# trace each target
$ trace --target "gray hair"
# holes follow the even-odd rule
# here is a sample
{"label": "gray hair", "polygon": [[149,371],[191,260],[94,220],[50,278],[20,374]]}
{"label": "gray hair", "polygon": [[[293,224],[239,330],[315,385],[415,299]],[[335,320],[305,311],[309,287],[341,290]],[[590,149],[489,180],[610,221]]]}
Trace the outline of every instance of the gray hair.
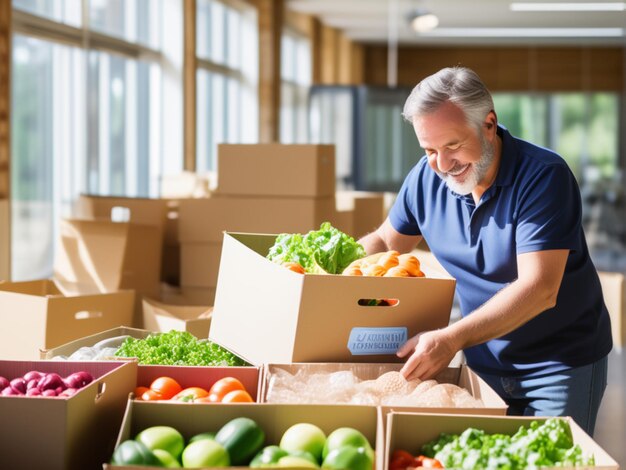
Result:
{"label": "gray hair", "polygon": [[446,101],[453,103],[459,107],[464,113],[468,123],[480,129],[488,113],[494,109],[493,99],[488,89],[476,73],[469,68],[461,67],[448,67],[424,79],[415,86],[405,103],[402,115],[406,120],[412,123],[414,118],[433,112]]}

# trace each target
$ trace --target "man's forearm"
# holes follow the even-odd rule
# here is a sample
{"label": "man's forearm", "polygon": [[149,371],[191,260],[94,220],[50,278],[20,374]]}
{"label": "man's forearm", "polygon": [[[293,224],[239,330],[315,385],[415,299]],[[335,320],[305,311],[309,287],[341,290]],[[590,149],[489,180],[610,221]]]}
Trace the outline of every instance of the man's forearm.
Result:
{"label": "man's forearm", "polygon": [[527,283],[517,280],[503,289],[482,306],[464,318],[446,328],[451,339],[461,350],[502,336],[516,329],[546,310],[554,306],[550,292],[540,286]]}
{"label": "man's forearm", "polygon": [[380,236],[376,230],[366,235],[357,241],[364,247],[367,254],[371,254],[385,251],[389,250],[385,242]]}

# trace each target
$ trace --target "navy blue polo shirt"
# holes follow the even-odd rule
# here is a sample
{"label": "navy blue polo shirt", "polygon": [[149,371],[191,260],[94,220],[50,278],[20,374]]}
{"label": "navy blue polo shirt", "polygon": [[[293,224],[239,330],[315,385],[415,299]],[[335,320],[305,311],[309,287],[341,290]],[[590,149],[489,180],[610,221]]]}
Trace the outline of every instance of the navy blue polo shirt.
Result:
{"label": "navy blue polo shirt", "polygon": [[464,350],[468,364],[479,372],[509,376],[534,376],[589,364],[604,357],[612,347],[609,315],[604,303],[598,275],[589,254],[581,223],[582,204],[577,182],[564,160],[557,154],[514,137],[500,125],[497,131],[502,140],[502,153],[500,165],[494,184],[484,193],[477,206],[470,195],[462,196],[453,192],[429,166],[424,156],[407,175],[389,215],[390,222],[398,232],[408,235],[422,235],[433,253],[446,270],[457,280],[457,292],[462,316],[468,315],[517,278],[516,255],[528,252],[558,249],[570,250],[562,282],[555,307],[545,311],[509,334]]}

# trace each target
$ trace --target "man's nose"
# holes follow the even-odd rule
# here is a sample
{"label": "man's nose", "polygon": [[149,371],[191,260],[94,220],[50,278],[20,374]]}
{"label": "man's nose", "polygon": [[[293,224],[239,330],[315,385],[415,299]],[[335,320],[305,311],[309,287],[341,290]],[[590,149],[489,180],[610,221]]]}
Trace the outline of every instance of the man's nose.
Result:
{"label": "man's nose", "polygon": [[446,173],[451,170],[455,166],[455,162],[453,158],[451,158],[445,150],[443,150],[438,152],[437,159],[437,166],[440,172]]}

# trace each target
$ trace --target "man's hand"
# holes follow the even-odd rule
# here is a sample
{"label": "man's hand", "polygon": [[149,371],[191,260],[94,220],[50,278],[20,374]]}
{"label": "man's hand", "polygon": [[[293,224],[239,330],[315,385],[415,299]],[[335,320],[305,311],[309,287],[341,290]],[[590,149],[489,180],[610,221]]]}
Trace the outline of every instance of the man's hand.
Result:
{"label": "man's hand", "polygon": [[449,365],[458,350],[451,337],[445,329],[423,332],[411,338],[403,345],[399,349],[396,354],[400,357],[410,356],[400,371],[407,380],[418,378],[422,380],[426,380],[435,376]]}

